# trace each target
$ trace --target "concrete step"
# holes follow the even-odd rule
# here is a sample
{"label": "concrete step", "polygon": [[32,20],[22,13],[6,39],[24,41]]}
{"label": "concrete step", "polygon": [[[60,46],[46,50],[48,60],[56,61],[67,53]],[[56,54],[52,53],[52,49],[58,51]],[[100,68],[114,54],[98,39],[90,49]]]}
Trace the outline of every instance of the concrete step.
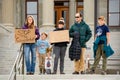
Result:
{"label": "concrete step", "polygon": [[[66,74],[64,75],[19,75],[17,76],[17,80],[119,80],[120,78],[120,76],[118,75],[78,75]],[[7,77],[9,76],[0,76],[0,80],[7,80]]]}
{"label": "concrete step", "polygon": [[[66,74],[64,75],[19,75],[17,76],[17,80],[119,80],[120,78],[120,76],[118,75],[74,75]],[[0,75],[0,80],[8,80],[9,75]]]}
{"label": "concrete step", "polygon": [[0,75],[0,80],[8,80],[9,75]]}
{"label": "concrete step", "polygon": [[0,75],[10,74],[10,72],[16,57],[18,52],[16,51],[20,49],[19,48],[20,44],[16,44],[14,41],[14,27],[10,29],[11,33],[5,32],[7,31],[1,31],[0,29]]}

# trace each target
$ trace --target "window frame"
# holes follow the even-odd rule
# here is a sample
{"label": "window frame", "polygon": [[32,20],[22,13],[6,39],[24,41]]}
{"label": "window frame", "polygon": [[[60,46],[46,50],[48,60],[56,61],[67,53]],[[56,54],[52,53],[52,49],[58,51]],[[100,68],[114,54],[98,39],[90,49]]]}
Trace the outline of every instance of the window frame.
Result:
{"label": "window frame", "polygon": [[[38,26],[39,22],[39,17],[38,19],[39,15],[38,11],[39,12],[38,6],[39,8],[38,1],[39,0],[25,0],[25,20],[27,17],[27,15],[36,15],[37,17],[37,21],[34,22],[36,22],[36,26]],[[37,2],[37,14],[28,14],[27,11],[27,2]]]}
{"label": "window frame", "polygon": [[111,0],[107,0],[108,4],[107,9],[107,22],[110,28],[111,27],[116,27],[120,28],[120,22],[118,26],[113,25],[109,25],[109,16],[110,14],[114,14],[118,13],[119,15],[119,23],[120,21],[120,0],[119,1],[119,12],[109,12],[109,1]]}

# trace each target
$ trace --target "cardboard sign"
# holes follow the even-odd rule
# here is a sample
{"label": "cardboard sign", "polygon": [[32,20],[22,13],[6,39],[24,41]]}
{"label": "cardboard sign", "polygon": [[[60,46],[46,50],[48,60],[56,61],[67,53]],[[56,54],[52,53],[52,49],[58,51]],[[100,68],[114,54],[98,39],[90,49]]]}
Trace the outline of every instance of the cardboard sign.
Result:
{"label": "cardboard sign", "polygon": [[35,43],[35,30],[33,29],[15,29],[15,42],[18,43]]}
{"label": "cardboard sign", "polygon": [[51,43],[64,42],[69,42],[70,38],[69,37],[69,31],[67,30],[63,30],[61,31],[53,31],[49,33],[49,42]]}

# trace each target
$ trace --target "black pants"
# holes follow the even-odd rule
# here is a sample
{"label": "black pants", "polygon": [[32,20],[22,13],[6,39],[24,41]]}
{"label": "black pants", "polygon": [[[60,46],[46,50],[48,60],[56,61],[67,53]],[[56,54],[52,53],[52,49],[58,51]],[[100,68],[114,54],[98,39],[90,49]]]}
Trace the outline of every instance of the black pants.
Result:
{"label": "black pants", "polygon": [[66,46],[62,47],[54,46],[53,51],[54,55],[55,53],[54,63],[54,67],[53,68],[54,72],[57,72],[58,63],[59,57],[60,59],[60,72],[63,72],[64,70],[64,59],[66,50]]}

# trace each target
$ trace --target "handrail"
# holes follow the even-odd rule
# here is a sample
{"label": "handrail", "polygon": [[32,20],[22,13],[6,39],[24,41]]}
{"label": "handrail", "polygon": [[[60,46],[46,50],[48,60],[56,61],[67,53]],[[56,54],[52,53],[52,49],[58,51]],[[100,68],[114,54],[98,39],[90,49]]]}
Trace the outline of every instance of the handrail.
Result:
{"label": "handrail", "polygon": [[4,27],[6,26],[2,24],[0,24],[0,27],[10,33],[12,33],[12,31],[11,31]]}
{"label": "handrail", "polygon": [[[23,48],[23,44],[21,44],[20,49],[18,52],[18,54],[16,58],[11,71],[9,76],[8,80],[16,80],[17,73],[18,74],[24,74],[24,61]],[[21,65],[22,63],[22,67]],[[21,72],[20,73],[20,71],[21,71]]]}

